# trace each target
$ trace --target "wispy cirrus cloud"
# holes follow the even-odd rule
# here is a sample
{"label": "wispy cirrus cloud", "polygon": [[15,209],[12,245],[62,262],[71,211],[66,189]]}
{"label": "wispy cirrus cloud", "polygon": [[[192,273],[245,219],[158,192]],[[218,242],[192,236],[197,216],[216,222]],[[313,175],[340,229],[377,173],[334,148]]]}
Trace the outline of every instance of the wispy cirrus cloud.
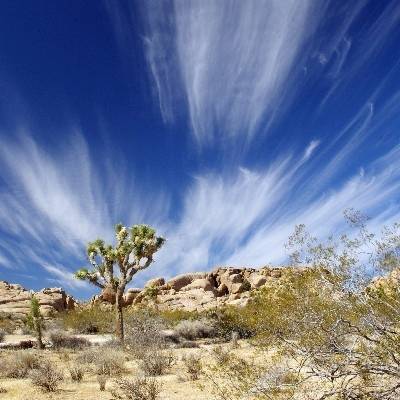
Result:
{"label": "wispy cirrus cloud", "polygon": [[165,120],[170,120],[177,98],[183,98],[187,105],[190,123],[196,139],[201,143],[217,139],[222,130],[224,136],[253,136],[262,123],[269,123],[282,104],[283,94],[305,42],[316,26],[317,21],[313,16],[319,12],[312,1],[249,1],[245,2],[233,1],[178,1],[171,3],[169,11],[164,3],[150,2],[145,4],[148,24],[145,42],[148,65],[156,86],[160,108]]}
{"label": "wispy cirrus cloud", "polygon": [[[287,261],[284,244],[296,225],[304,222],[312,233],[322,239],[337,231],[346,231],[343,213],[348,207],[361,210],[371,217],[370,224],[375,230],[385,225],[400,220],[399,204],[400,182],[400,147],[397,146],[383,156],[375,160],[361,173],[352,174],[339,185],[328,192],[320,192],[314,185],[314,178],[303,179],[305,171],[310,167],[301,162],[301,158],[293,156],[264,170],[254,171],[238,169],[233,177],[223,180],[219,175],[210,175],[195,179],[185,198],[185,205],[180,222],[168,233],[169,243],[161,253],[161,263],[168,276],[177,271],[170,267],[179,265],[179,271],[205,269],[218,265],[243,266],[260,266],[270,263],[283,263]],[[311,191],[314,195],[314,200],[310,201],[306,194]]]}
{"label": "wispy cirrus cloud", "polygon": [[46,149],[33,140],[28,132],[20,132],[16,139],[0,139],[0,178],[4,183],[0,192],[0,229],[4,236],[0,248],[1,260],[23,272],[27,267],[42,268],[64,285],[75,287],[79,284],[72,279],[72,271],[81,266],[84,261],[84,249],[87,242],[99,237],[109,240],[113,240],[112,227],[119,221],[129,224],[140,223],[145,221],[157,225],[168,210],[169,199],[162,192],[147,194],[143,186],[136,182],[133,173],[127,173],[122,164],[117,166],[111,160],[117,158],[110,155],[112,151],[108,149],[109,158],[103,158],[104,163],[96,163],[83,136],[79,133],[74,133],[62,143],[59,149]]}

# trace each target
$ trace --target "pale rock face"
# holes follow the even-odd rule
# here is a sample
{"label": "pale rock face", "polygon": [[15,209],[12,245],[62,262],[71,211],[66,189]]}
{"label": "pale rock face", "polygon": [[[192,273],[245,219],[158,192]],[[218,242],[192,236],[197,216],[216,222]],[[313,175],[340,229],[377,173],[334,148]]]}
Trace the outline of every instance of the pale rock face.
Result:
{"label": "pale rock face", "polygon": [[161,277],[157,278],[155,278],[148,281],[144,286],[145,288],[152,287],[156,287],[163,286],[165,283],[165,279]]}
{"label": "pale rock face", "polygon": [[63,289],[59,288],[46,288],[36,293],[27,290],[20,285],[16,284],[10,284],[4,281],[0,281],[0,313],[8,314],[14,319],[23,319],[30,313],[30,305],[32,294],[38,299],[42,313],[46,318],[57,312],[74,309],[76,301],[72,297],[67,295]]}
{"label": "pale rock face", "polygon": [[247,278],[250,283],[252,288],[258,288],[264,285],[267,281],[267,277],[256,272],[252,272]]}
{"label": "pale rock face", "polygon": [[197,279],[193,280],[190,284],[182,288],[181,290],[186,291],[194,289],[201,289],[207,292],[211,292],[216,293],[216,289],[213,284],[209,278],[204,278],[202,279]]}
{"label": "pale rock face", "polygon": [[[191,273],[179,275],[165,282],[162,278],[153,279],[146,283],[144,289],[129,289],[124,297],[125,302],[125,306],[134,305],[149,305],[156,304],[159,309],[173,310],[174,309],[183,309],[189,311],[200,311],[230,305],[245,306],[250,300],[250,295],[251,291],[256,290],[269,282],[279,281],[282,271],[286,269],[264,267],[260,269],[248,268],[225,268],[219,267],[208,273],[201,272],[199,273]],[[146,294],[147,287],[158,287],[158,292],[155,298],[149,298]],[[100,302],[105,300],[105,295],[95,297],[95,302]]]}
{"label": "pale rock face", "polygon": [[202,279],[207,277],[207,273],[204,273],[200,272],[198,273],[194,273],[182,274],[175,277],[166,282],[166,284],[168,287],[178,291],[191,283],[196,279]]}

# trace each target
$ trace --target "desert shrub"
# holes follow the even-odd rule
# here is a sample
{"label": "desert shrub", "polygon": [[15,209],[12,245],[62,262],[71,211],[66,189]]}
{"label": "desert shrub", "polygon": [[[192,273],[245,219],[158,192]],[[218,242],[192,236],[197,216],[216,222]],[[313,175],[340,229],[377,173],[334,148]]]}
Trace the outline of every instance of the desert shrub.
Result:
{"label": "desert shrub", "polygon": [[106,385],[108,378],[106,375],[97,375],[97,381],[99,385],[99,390],[101,391],[105,391]]}
{"label": "desert shrub", "polygon": [[112,392],[112,400],[157,400],[161,391],[161,384],[152,378],[139,377],[132,380],[120,379],[115,382],[116,388]]}
{"label": "desert shrub", "polygon": [[55,392],[57,389],[61,381],[63,381],[63,374],[55,366],[55,365],[47,361],[41,363],[40,367],[36,369],[31,371],[30,375],[32,383],[35,386],[46,392]]}
{"label": "desert shrub", "polygon": [[199,344],[195,341],[187,340],[180,340],[177,346],[179,348],[199,348]]}
{"label": "desert shrub", "polygon": [[152,351],[146,351],[141,355],[139,364],[140,368],[146,376],[156,376],[163,375],[166,371],[174,362],[174,357],[171,351],[165,350],[154,350]]}
{"label": "desert shrub", "polygon": [[0,312],[0,329],[4,331],[7,335],[13,333],[18,326],[16,321],[13,319],[13,315],[10,313]]}
{"label": "desert shrub", "polygon": [[8,390],[2,386],[0,386],[0,394],[3,394],[8,392]]}
{"label": "desert shrub", "polygon": [[217,365],[223,365],[228,363],[230,359],[231,354],[228,350],[223,347],[219,345],[212,348],[211,352],[211,356],[212,356]]}
{"label": "desert shrub", "polygon": [[187,311],[183,309],[177,309],[171,310],[165,309],[167,310],[161,310],[156,312],[156,315],[164,321],[167,326],[173,327],[183,320],[195,320],[201,318],[199,313],[195,311]]}
{"label": "desert shrub", "polygon": [[231,340],[232,333],[236,331],[240,338],[244,338],[247,339],[253,337],[256,333],[253,325],[249,324],[249,313],[248,308],[244,307],[225,306],[220,308],[217,310],[210,310],[206,312],[206,317],[213,322],[213,325],[215,329],[215,335],[227,341]]}
{"label": "desert shrub", "polygon": [[1,372],[2,376],[9,378],[26,378],[31,371],[40,367],[41,363],[41,359],[34,353],[29,351],[14,351],[11,357],[5,358],[2,362]]}
{"label": "desert shrub", "polygon": [[187,375],[188,375],[190,380],[194,381],[199,379],[202,369],[202,365],[201,358],[199,355],[193,354],[188,354],[190,355],[185,355],[182,359],[182,361],[185,367],[185,371]]}
{"label": "desert shrub", "polygon": [[139,310],[125,316],[125,343],[128,349],[135,357],[139,358],[143,356],[143,353],[149,352],[165,348],[167,344],[165,339],[161,333],[161,331],[165,326],[164,321],[159,317],[147,310]]}
{"label": "desert shrub", "polygon": [[6,332],[2,329],[0,329],[0,342],[3,342],[5,338]]}
{"label": "desert shrub", "polygon": [[84,369],[81,365],[75,364],[68,368],[69,373],[71,377],[72,381],[76,382],[80,382],[83,380],[84,374]]}
{"label": "desert shrub", "polygon": [[[230,354],[223,362],[215,360],[211,363],[208,363],[203,366],[202,373],[204,380],[199,386],[206,390],[212,394],[211,398],[216,398],[220,400],[240,400],[244,398],[259,399],[268,399],[281,400],[279,397],[269,396],[264,397],[262,392],[256,390],[256,383],[261,376],[264,370],[260,367],[256,361],[248,356],[244,359],[233,354]],[[205,381],[208,387],[203,386]],[[287,397],[285,400],[291,398]]]}
{"label": "desert shrub", "polygon": [[184,320],[180,322],[176,325],[175,329],[178,334],[186,339],[191,340],[202,338],[207,338],[215,336],[215,329],[212,321],[205,319],[201,319],[199,320]]}
{"label": "desert shrub", "polygon": [[81,334],[104,333],[113,333],[115,324],[114,319],[114,314],[112,310],[100,308],[98,305],[90,307],[72,310],[61,314],[60,317],[64,329],[69,329]]}
{"label": "desert shrub", "polygon": [[125,357],[123,353],[113,348],[101,347],[103,348],[89,349],[83,351],[77,356],[76,361],[77,363],[86,364],[90,370],[94,373],[98,375],[117,376],[121,374],[125,371]]}
{"label": "desert shrub", "polygon": [[61,348],[70,349],[82,349],[91,345],[91,343],[86,339],[71,335],[65,333],[60,331],[50,333],[50,340],[52,344],[55,349],[63,349]]}
{"label": "desert shrub", "polygon": [[235,331],[233,331],[231,335],[231,344],[232,348],[236,348],[240,345],[238,343],[239,337],[239,333]]}

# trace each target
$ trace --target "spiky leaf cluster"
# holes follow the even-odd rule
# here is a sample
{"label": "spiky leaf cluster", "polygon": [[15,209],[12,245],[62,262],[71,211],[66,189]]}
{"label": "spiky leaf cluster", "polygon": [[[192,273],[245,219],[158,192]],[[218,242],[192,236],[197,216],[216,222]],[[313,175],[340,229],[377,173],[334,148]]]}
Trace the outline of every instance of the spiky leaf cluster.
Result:
{"label": "spiky leaf cluster", "polygon": [[[86,280],[95,285],[102,288],[111,285],[115,290],[119,287],[124,288],[127,283],[129,283],[135,273],[142,269],[147,268],[153,261],[153,255],[158,251],[165,241],[165,239],[156,235],[156,231],[148,225],[135,225],[130,228],[125,227],[121,224],[116,224],[115,229],[116,246],[113,246],[105,243],[101,238],[87,244],[87,253],[88,259],[92,267],[91,269],[83,268],[76,272],[75,277],[81,280]],[[114,274],[116,266],[118,269],[118,274]]]}

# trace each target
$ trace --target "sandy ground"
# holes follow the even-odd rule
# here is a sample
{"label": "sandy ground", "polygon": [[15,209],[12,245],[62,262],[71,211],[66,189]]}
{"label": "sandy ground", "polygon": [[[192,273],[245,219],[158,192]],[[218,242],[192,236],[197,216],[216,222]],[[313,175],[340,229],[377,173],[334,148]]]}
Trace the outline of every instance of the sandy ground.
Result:
{"label": "sandy ground", "polygon": [[[30,383],[30,379],[14,379],[4,378],[0,379],[0,386],[6,389],[8,393],[0,393],[0,400],[4,399],[11,400],[37,400],[41,399],[68,400],[110,400],[112,397],[110,393],[113,383],[112,377],[107,383],[105,392],[101,392],[95,375],[86,374],[82,382],[78,383],[72,382],[67,370],[68,362],[62,360],[62,356],[55,351],[49,350],[44,350],[42,354],[53,362],[60,369],[64,370],[64,379],[57,393],[49,394],[42,393]],[[206,363],[211,359],[210,352],[215,345],[201,345],[201,348],[181,349],[173,349],[174,357],[177,360],[165,375],[156,378],[162,385],[162,392],[159,397],[159,400],[210,400],[214,397],[204,389],[200,389],[199,384],[204,383],[201,378],[197,381],[190,381],[184,370],[184,366],[181,360],[183,356],[193,353],[201,355],[202,362]],[[127,370],[123,377],[126,378],[133,378],[137,373],[137,362],[134,360],[128,360],[125,364]],[[110,339],[109,335],[84,335],[93,343],[102,343]],[[11,335],[7,337],[7,341],[11,342],[15,342],[22,339],[29,339],[29,336],[21,336]],[[247,343],[242,343],[240,352],[245,352],[249,349]],[[1,350],[3,356],[12,354],[13,350]],[[68,351],[69,356],[73,359],[75,352]]]}

